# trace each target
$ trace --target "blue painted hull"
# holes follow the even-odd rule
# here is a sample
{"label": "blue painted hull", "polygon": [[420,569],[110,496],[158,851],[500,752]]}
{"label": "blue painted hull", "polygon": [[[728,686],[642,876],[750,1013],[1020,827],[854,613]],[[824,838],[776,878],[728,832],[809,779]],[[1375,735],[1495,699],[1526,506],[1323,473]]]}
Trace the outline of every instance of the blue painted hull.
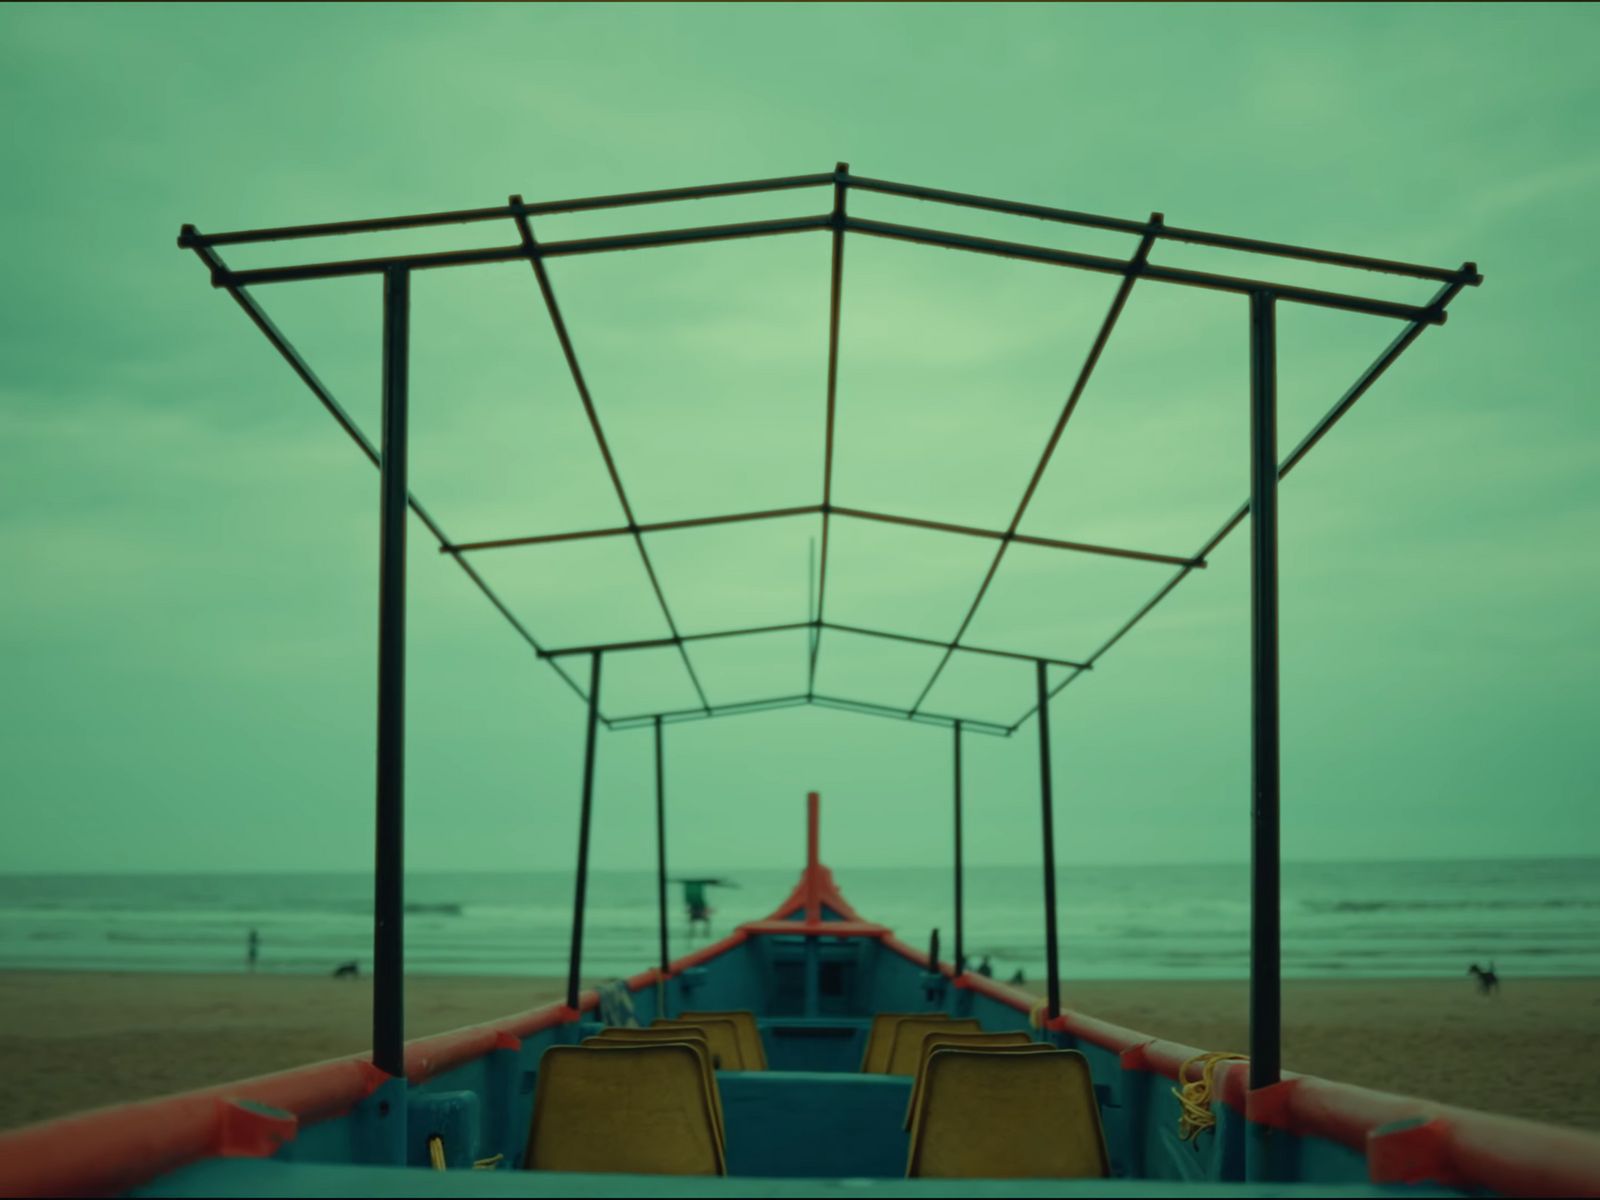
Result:
{"label": "blue painted hull", "polygon": [[[1331,1195],[1600,1194],[1600,1141],[1581,1134],[1448,1110],[1313,1080],[1290,1080],[1276,1097],[1243,1094],[1240,1073],[1223,1073],[1214,1128],[1183,1142],[1171,1075],[1190,1051],[1068,1013],[1033,1034],[1085,1054],[1094,1075],[1114,1177],[1108,1180],[979,1182],[906,1179],[908,1077],[860,1072],[872,1012],[937,1010],[977,1018],[987,1030],[1026,1028],[1041,1017],[1033,997],[928,960],[849,910],[823,870],[777,913],[660,972],[648,971],[627,982],[626,1004],[640,1023],[688,1009],[748,1009],[757,1013],[770,1070],[718,1073],[726,1124],[729,1176],[723,1179],[571,1175],[511,1170],[523,1155],[541,1055],[552,1045],[576,1043],[600,1028],[598,995],[586,995],[580,1013],[555,1005],[485,1026],[410,1043],[406,1078],[386,1078],[367,1062],[352,1060],[45,1125],[0,1137],[0,1191],[10,1194],[257,1195],[810,1195],[873,1190],[885,1195]],[[448,1170],[431,1168],[429,1141],[440,1137]],[[64,1146],[77,1148],[73,1169],[52,1165]],[[1387,1127],[1403,1116],[1431,1118],[1406,1130]],[[105,1161],[86,1161],[83,1146],[101,1144]],[[160,1131],[173,1145],[151,1149],[152,1132]]]}

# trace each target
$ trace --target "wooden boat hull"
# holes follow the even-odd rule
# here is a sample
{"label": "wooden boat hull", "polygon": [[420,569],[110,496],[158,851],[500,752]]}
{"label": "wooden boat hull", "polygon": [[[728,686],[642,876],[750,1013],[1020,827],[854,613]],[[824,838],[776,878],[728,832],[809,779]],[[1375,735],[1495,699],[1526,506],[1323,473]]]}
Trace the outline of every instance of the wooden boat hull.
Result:
{"label": "wooden boat hull", "polygon": [[[849,907],[824,866],[812,864],[784,906],[710,946],[626,981],[626,1003],[640,1022],[689,1009],[750,1009],[758,1013],[770,1070],[718,1073],[727,1130],[728,1178],[585,1176],[508,1170],[524,1151],[540,1055],[551,1045],[577,1042],[600,1027],[601,995],[587,992],[576,1011],[558,1004],[408,1044],[404,1078],[391,1078],[357,1056],[159,1100],[106,1109],[0,1135],[0,1192],[9,1195],[811,1195],[841,1192],[893,1195],[1303,1195],[1410,1194],[1600,1195],[1600,1140],[1586,1134],[1406,1099],[1308,1077],[1290,1076],[1275,1087],[1249,1092],[1244,1063],[1224,1064],[1217,1075],[1214,1129],[1182,1141],[1174,1080],[1196,1050],[1070,1012],[1038,1028],[1043,1009],[1032,995],[929,959]],[[1107,1180],[952,1181],[903,1179],[908,1148],[903,1119],[912,1079],[859,1071],[872,1012],[919,1010],[971,1015],[988,1030],[1035,1026],[1036,1036],[1083,1052],[1092,1068],[1115,1178]],[[432,1170],[430,1138],[439,1137],[447,1171]]]}

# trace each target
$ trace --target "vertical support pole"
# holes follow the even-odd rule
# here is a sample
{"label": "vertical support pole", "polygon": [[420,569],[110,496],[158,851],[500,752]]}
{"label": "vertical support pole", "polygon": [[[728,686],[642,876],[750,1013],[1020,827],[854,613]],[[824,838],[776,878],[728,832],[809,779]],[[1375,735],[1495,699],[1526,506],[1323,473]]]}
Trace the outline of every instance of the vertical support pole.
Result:
{"label": "vertical support pole", "polygon": [[598,650],[591,653],[591,669],[589,689],[589,707],[583,776],[578,855],[568,981],[566,999],[567,1008],[577,1011],[579,1002],[579,981],[581,966],[591,822],[602,655]]}
{"label": "vertical support pole", "polygon": [[[820,885],[820,795],[812,791],[807,796],[807,856],[805,897],[806,901],[804,914],[806,922],[818,922],[822,920]],[[804,1014],[810,1018],[820,1014],[820,949],[818,936],[807,934],[805,939]]]}
{"label": "vertical support pole", "polygon": [[956,720],[953,725],[954,760],[953,767],[954,790],[954,965],[958,975],[965,971],[963,886],[963,851],[962,802],[963,798],[962,737],[962,721]]}
{"label": "vertical support pole", "polygon": [[[664,799],[663,735],[661,715],[656,715],[654,719],[655,750],[656,800],[659,951],[660,970],[664,976],[670,966],[668,936],[667,893]],[[664,1012],[657,1015],[665,1016]]]}
{"label": "vertical support pole", "polygon": [[374,925],[373,1064],[391,1076],[404,1077],[403,911],[404,907],[404,783],[406,584],[409,280],[407,268],[390,266],[384,272],[383,309],[382,416],[380,472],[380,525]]}
{"label": "vertical support pole", "polygon": [[1053,816],[1053,804],[1048,706],[1049,699],[1046,662],[1036,659],[1037,713],[1039,732],[1043,862],[1044,866],[1045,912],[1048,992],[1048,1018],[1052,1019],[1060,1015],[1060,993]]}
{"label": "vertical support pole", "polygon": [[807,795],[807,855],[805,899],[805,920],[814,922],[822,920],[819,872],[820,808],[820,797],[818,793],[812,792]]}
{"label": "vertical support pole", "polygon": [[1252,699],[1252,775],[1250,1055],[1249,1082],[1252,1089],[1279,1083],[1281,1008],[1280,962],[1279,713],[1276,405],[1275,296],[1265,290],[1250,295]]}

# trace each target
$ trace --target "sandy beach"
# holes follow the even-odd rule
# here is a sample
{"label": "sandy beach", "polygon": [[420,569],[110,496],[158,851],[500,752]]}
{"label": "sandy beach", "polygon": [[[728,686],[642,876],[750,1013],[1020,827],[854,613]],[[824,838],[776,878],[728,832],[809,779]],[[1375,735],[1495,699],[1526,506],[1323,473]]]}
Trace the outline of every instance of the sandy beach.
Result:
{"label": "sandy beach", "polygon": [[[9,1127],[108,1103],[146,1098],[363,1050],[367,1043],[370,982],[299,976],[0,972],[0,1071],[8,1085],[0,1094],[0,1127]],[[1592,1065],[1600,1055],[1600,980],[1509,980],[1498,997],[1484,998],[1462,981],[1306,981],[1285,985],[1285,1063],[1288,1068],[1377,1088],[1538,1120],[1600,1130],[1600,1099],[1592,1085]],[[1209,1049],[1244,1049],[1246,1038],[1244,983],[1066,983],[1063,994],[1070,1007],[1132,1028]],[[416,1037],[502,1016],[558,998],[561,980],[419,976],[408,983],[408,1034]]]}
{"label": "sandy beach", "polygon": [[[1283,1062],[1287,1069],[1396,1093],[1546,1122],[1600,1130],[1600,1097],[1593,1087],[1593,1065],[1600,1055],[1600,979],[1510,980],[1495,997],[1482,997],[1465,976],[1460,980],[1293,980],[1284,982]],[[1245,982],[1185,982],[1163,983],[1065,982],[1063,1004],[1126,1027],[1205,1049],[1243,1051],[1247,1048],[1248,991]]]}

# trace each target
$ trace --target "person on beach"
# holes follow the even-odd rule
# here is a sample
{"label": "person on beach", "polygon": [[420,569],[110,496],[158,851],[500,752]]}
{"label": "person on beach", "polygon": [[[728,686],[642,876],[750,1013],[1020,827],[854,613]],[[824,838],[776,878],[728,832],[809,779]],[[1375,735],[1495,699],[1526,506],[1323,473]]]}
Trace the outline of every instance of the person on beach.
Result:
{"label": "person on beach", "polygon": [[706,885],[712,881],[700,880],[684,880],[684,895],[689,917],[690,932],[692,937],[697,926],[703,927],[704,933],[709,936],[711,910],[706,898]]}
{"label": "person on beach", "polygon": [[993,968],[990,956],[986,954],[983,957],[977,969],[977,973],[983,976],[993,978]]}
{"label": "person on beach", "polygon": [[698,926],[708,937],[710,933],[710,918],[713,912],[707,898],[707,888],[715,886],[725,887],[738,886],[727,880],[718,878],[683,878],[675,880],[682,885],[685,905],[688,911],[690,935],[694,935]]}
{"label": "person on beach", "polygon": [[253,928],[249,932],[248,941],[247,958],[249,970],[256,970],[259,953],[259,935],[257,930]]}

